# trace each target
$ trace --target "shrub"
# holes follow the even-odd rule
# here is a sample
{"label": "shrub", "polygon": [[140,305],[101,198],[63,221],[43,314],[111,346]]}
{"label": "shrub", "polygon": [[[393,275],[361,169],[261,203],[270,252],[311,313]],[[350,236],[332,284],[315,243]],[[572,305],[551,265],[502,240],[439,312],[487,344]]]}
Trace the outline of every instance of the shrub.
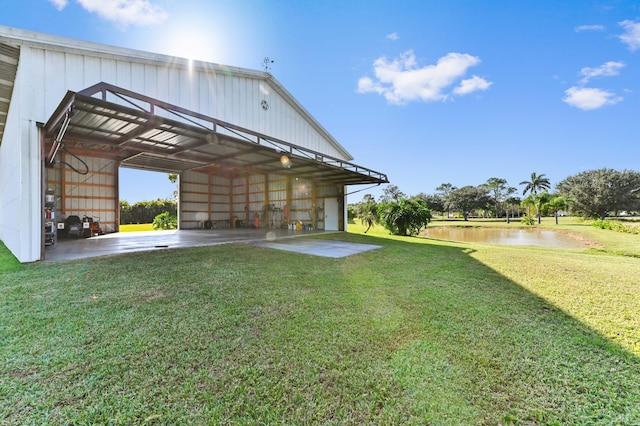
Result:
{"label": "shrub", "polygon": [[611,230],[617,232],[636,234],[640,234],[640,227],[635,226],[631,225],[626,225],[618,221],[614,221],[605,219],[598,219],[593,222],[592,226],[602,229],[607,230]]}
{"label": "shrub", "polygon": [[168,212],[163,212],[155,217],[153,221],[153,228],[157,230],[160,229],[164,230],[177,229],[177,217],[174,215],[172,215]]}
{"label": "shrub", "polygon": [[432,218],[431,211],[426,207],[426,203],[421,199],[401,199],[400,202],[391,202],[378,205],[379,218],[384,227],[392,233],[392,234],[414,236],[418,234],[422,228],[426,227]]}
{"label": "shrub", "polygon": [[526,216],[522,217],[520,222],[525,225],[530,226],[536,225],[535,224],[535,220],[533,217],[529,216]]}

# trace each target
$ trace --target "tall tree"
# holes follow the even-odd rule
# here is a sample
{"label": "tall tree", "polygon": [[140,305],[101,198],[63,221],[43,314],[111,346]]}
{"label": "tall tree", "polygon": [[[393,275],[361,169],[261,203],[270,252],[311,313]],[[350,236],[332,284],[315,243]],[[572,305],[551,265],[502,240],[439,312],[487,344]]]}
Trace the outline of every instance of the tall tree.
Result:
{"label": "tall tree", "polygon": [[405,194],[395,185],[389,185],[383,189],[383,194],[380,199],[380,202],[387,203],[392,201],[397,202],[404,198],[407,198]]}
{"label": "tall tree", "polygon": [[374,198],[371,194],[365,194],[362,201],[358,206],[357,210],[357,214],[363,224],[367,226],[367,227],[364,233],[367,233],[373,225],[379,222],[378,209],[378,205]]}
{"label": "tall tree", "polygon": [[449,197],[450,204],[452,208],[462,213],[465,221],[467,221],[470,214],[473,210],[486,209],[488,205],[490,205],[492,201],[488,194],[487,189],[481,186],[477,187],[471,186],[466,186],[452,191]]}
{"label": "tall tree", "polygon": [[[537,205],[535,201],[536,196],[538,195],[538,191],[550,189],[550,183],[549,179],[545,177],[545,174],[541,174],[539,175],[532,171],[529,181],[523,181],[518,185],[525,185],[523,192],[523,196],[529,194],[532,198],[529,203],[525,203],[525,205]],[[535,214],[536,214],[539,224],[541,220],[539,209],[536,208]]]}
{"label": "tall tree", "polygon": [[443,198],[439,194],[426,194],[422,192],[412,198],[418,198],[423,200],[426,204],[429,209],[433,212],[440,212],[443,216],[446,210],[445,205]]}
{"label": "tall tree", "polygon": [[588,170],[567,178],[557,184],[557,191],[560,195],[564,195],[572,200],[572,210],[585,217],[595,217],[604,219],[611,213],[616,214],[621,211],[632,211],[640,209],[640,172],[625,170],[621,172],[611,169],[604,168],[595,170]]}
{"label": "tall tree", "polygon": [[487,188],[491,197],[493,201],[495,212],[496,217],[500,217],[500,206],[503,201],[510,195],[517,191],[514,187],[509,187],[506,179],[498,178],[489,178],[483,186]]}
{"label": "tall tree", "polygon": [[525,198],[522,202],[524,206],[533,206],[534,208],[538,223],[539,225],[541,222],[541,217],[542,207],[546,204],[551,200],[550,194],[546,191],[543,192],[538,194],[531,193],[527,198]]}
{"label": "tall tree", "polygon": [[[509,224],[509,212],[511,215],[511,217],[514,217],[516,213],[519,217],[520,213],[519,207],[521,204],[522,200],[518,197],[510,196],[505,200],[507,215],[507,221]],[[515,207],[515,212],[513,211],[514,209]]]}
{"label": "tall tree", "polygon": [[546,190],[550,189],[550,180],[543,174],[538,175],[532,171],[531,176],[529,181],[523,181],[518,185],[525,185],[523,192],[523,196],[527,195],[528,192],[534,195],[538,195],[538,191]]}
{"label": "tall tree", "polygon": [[447,215],[449,215],[452,207],[451,208],[449,197],[452,192],[458,188],[450,183],[443,183],[437,187],[436,190],[442,198],[444,203],[444,206],[447,212]]}
{"label": "tall tree", "polygon": [[546,203],[546,207],[554,213],[555,220],[555,224],[558,225],[558,216],[560,211],[565,210],[569,207],[569,201],[566,197],[556,194],[550,194],[550,200]]}

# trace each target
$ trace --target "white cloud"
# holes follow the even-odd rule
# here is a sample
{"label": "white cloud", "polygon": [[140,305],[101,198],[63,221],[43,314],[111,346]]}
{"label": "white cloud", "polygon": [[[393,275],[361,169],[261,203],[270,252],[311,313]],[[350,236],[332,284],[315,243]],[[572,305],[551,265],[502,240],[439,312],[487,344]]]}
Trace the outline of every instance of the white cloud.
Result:
{"label": "white cloud", "polygon": [[609,61],[598,67],[594,68],[589,67],[585,67],[581,69],[580,73],[583,77],[580,82],[584,84],[593,78],[600,77],[607,77],[620,75],[619,74],[620,69],[626,65],[621,62],[617,62]]}
{"label": "white cloud", "polygon": [[583,110],[592,110],[600,108],[606,105],[613,105],[623,100],[623,98],[615,95],[614,93],[605,90],[594,88],[589,88],[577,87],[573,86],[565,91],[566,96],[563,100],[565,103]]}
{"label": "white cloud", "polygon": [[465,95],[476,91],[483,90],[487,90],[493,83],[486,80],[480,77],[474,75],[471,79],[466,79],[461,81],[458,87],[453,90],[453,93],[459,95]]}
{"label": "white cloud", "polygon": [[371,78],[367,77],[359,78],[357,93],[369,93],[373,92],[381,94],[384,94],[384,89],[379,85],[375,83]]}
{"label": "white cloud", "polygon": [[[91,13],[95,13],[107,20],[126,26],[130,24],[137,25],[148,25],[159,24],[168,18],[168,13],[160,7],[153,4],[148,0],[76,0],[84,9]],[[66,0],[49,0],[59,3]]]}
{"label": "white cloud", "polygon": [[387,35],[386,38],[394,41],[399,39],[399,35],[395,32],[394,32]]}
{"label": "white cloud", "polygon": [[576,33],[577,32],[590,31],[604,31],[605,27],[602,25],[582,25],[575,28]]}
{"label": "white cloud", "polygon": [[628,45],[629,49],[633,51],[640,48],[640,22],[635,22],[630,20],[626,20],[618,23],[619,25],[625,29],[625,33],[619,36],[620,40],[624,43]]}
{"label": "white cloud", "polygon": [[[448,88],[465,75],[469,67],[474,66],[480,63],[480,59],[471,55],[458,53],[450,53],[440,58],[435,65],[428,65],[419,68],[413,51],[409,50],[390,62],[385,56],[378,59],[373,64],[375,79],[368,77],[362,77],[358,82],[358,93],[376,93],[384,96],[387,101],[393,104],[403,104],[410,101],[443,101],[449,98]],[[452,93],[459,95],[464,95],[479,90],[486,90],[492,83],[475,76],[468,80],[461,81],[459,86]]]}
{"label": "white cloud", "polygon": [[59,11],[63,10],[67,5],[67,0],[49,0],[49,2],[53,4],[56,8]]}

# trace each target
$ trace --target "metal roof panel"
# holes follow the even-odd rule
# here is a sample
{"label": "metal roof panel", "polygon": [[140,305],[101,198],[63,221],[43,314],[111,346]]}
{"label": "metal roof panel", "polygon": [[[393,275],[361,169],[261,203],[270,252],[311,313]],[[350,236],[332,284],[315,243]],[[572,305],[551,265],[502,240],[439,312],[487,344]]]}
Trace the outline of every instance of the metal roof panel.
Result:
{"label": "metal roof panel", "polygon": [[[80,148],[94,151],[96,156],[105,155],[114,156],[121,161],[122,166],[136,168],[177,173],[196,168],[201,168],[209,173],[230,176],[245,174],[249,171],[256,173],[274,173],[346,184],[371,184],[388,182],[386,175],[306,148],[193,112],[109,85],[103,84],[98,92],[102,98],[69,91],[44,127],[46,138],[52,146],[49,158],[57,152],[56,144],[65,144],[67,149]],[[120,99],[127,97],[134,98],[136,108],[106,100],[107,94],[114,94]],[[62,128],[66,128],[62,140],[58,140]],[[181,120],[168,118],[172,113]]]}

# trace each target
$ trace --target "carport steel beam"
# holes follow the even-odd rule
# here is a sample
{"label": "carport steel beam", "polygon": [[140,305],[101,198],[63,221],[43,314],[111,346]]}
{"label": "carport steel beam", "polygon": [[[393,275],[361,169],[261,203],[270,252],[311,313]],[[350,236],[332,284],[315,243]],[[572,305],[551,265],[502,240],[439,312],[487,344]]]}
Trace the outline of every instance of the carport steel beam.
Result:
{"label": "carport steel beam", "polygon": [[[246,155],[251,149],[245,150],[250,144],[266,155],[271,152],[270,156],[290,155],[292,159],[300,160],[305,166],[315,168],[309,175],[323,176],[327,172],[337,172],[338,176],[322,180],[333,180],[347,184],[356,184],[389,183],[386,175],[361,166],[238,126],[137,93],[102,82],[76,93],[69,91],[44,127],[46,137],[53,138],[67,116],[73,116],[76,103],[95,107],[91,109],[81,109],[84,113],[116,120],[133,125],[137,125],[150,130],[156,129],[160,132],[168,132],[187,138],[195,138],[197,134],[206,141],[224,141],[238,147],[238,152],[228,155],[225,159]],[[119,141],[121,148],[125,146],[145,152],[158,152],[147,146],[134,148],[132,140],[144,133],[138,129],[120,135]],[[174,151],[164,153],[169,158],[179,159],[175,155],[185,147],[176,143]],[[110,133],[115,138],[104,138],[112,144],[117,145],[116,130],[103,129],[105,134]],[[110,95],[132,106],[128,107],[108,100]],[[118,113],[118,117],[110,116],[108,112],[101,110],[107,108]],[[83,140],[83,135],[70,135],[70,139]],[[176,119],[172,119],[158,115],[158,110]],[[221,156],[212,156],[212,164],[220,160]],[[281,173],[288,174],[295,171],[282,169]],[[52,146],[50,153],[56,152],[58,147]],[[162,124],[172,127],[169,129],[162,129]],[[54,158],[46,158],[50,163]],[[54,144],[64,142],[55,140]],[[160,139],[155,143],[162,144]]]}

